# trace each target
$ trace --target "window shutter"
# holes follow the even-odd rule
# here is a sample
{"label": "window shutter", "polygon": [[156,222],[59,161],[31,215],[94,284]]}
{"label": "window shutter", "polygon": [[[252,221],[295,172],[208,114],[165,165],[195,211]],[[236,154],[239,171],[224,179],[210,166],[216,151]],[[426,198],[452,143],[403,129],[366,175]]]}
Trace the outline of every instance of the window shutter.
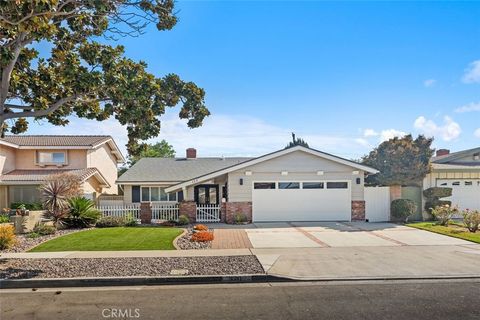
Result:
{"label": "window shutter", "polygon": [[139,203],[140,201],[140,186],[132,186],[132,202],[135,203]]}

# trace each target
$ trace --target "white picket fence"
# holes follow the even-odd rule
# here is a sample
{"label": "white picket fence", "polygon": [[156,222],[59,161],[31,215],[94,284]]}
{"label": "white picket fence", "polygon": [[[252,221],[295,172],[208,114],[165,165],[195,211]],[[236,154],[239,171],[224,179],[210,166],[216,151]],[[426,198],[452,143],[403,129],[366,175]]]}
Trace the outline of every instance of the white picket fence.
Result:
{"label": "white picket fence", "polygon": [[152,222],[157,223],[155,222],[166,221],[178,221],[179,211],[178,203],[171,204],[153,203],[151,208],[152,210]]}
{"label": "white picket fence", "polygon": [[207,205],[203,204],[204,205],[197,205],[196,216],[196,221],[199,222],[220,222],[220,210],[221,206],[214,204]]}
{"label": "white picket fence", "polygon": [[136,220],[140,221],[140,204],[125,204],[123,205],[116,205],[102,206],[98,206],[97,209],[101,212],[103,216],[126,217],[127,215],[132,214]]}

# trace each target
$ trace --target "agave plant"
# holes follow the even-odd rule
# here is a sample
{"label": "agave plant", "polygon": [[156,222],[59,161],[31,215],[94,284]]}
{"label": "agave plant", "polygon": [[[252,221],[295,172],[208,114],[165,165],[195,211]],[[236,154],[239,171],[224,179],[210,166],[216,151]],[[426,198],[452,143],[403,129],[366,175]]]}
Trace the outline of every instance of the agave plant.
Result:
{"label": "agave plant", "polygon": [[100,218],[101,214],[99,210],[95,209],[94,202],[86,198],[82,197],[73,197],[68,202],[70,209],[68,215],[62,219],[69,227],[74,227],[81,228],[88,227],[94,225],[96,221]]}
{"label": "agave plant", "polygon": [[41,192],[43,200],[43,208],[47,211],[47,215],[53,219],[56,226],[62,225],[62,220],[68,215],[70,206],[68,200],[72,197],[79,194],[81,189],[81,180],[76,176],[71,174],[63,173],[49,176],[39,188]]}

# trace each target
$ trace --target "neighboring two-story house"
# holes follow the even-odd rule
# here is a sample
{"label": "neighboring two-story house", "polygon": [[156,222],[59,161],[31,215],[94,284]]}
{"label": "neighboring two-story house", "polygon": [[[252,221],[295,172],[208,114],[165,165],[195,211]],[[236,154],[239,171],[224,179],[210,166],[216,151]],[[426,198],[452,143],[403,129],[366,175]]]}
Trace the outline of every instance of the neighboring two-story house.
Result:
{"label": "neighboring two-story house", "polygon": [[40,193],[37,188],[47,176],[56,173],[69,172],[82,178],[84,195],[94,200],[99,194],[117,194],[117,186],[115,182],[117,175],[117,165],[126,161],[111,136],[90,136],[82,135],[74,136],[52,135],[29,135],[15,136],[11,135],[0,139],[0,208],[9,207],[12,202],[22,202],[31,203],[40,201]]}

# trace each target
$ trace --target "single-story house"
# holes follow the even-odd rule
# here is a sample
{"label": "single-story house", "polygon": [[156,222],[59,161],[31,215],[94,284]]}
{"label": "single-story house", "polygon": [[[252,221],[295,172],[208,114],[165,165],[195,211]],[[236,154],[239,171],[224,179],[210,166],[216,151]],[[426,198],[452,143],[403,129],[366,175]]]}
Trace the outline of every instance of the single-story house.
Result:
{"label": "single-story house", "polygon": [[359,163],[317,150],[300,146],[296,146],[253,158],[205,158],[197,157],[196,149],[188,148],[184,158],[143,158],[116,180],[117,184],[124,190],[124,203],[129,204],[146,202],[157,203],[194,203],[197,208],[218,208],[219,220],[232,222],[236,215],[241,213],[251,221],[348,221],[365,219],[364,179],[366,174],[376,174],[377,170]]}
{"label": "single-story house", "polygon": [[452,201],[452,205],[458,206],[461,209],[476,209],[480,210],[480,147],[452,153],[446,149],[441,149],[437,151],[436,156],[431,159],[431,172],[425,178],[423,182],[423,189],[427,189],[431,187],[447,187],[452,188],[452,196],[444,199]]}

